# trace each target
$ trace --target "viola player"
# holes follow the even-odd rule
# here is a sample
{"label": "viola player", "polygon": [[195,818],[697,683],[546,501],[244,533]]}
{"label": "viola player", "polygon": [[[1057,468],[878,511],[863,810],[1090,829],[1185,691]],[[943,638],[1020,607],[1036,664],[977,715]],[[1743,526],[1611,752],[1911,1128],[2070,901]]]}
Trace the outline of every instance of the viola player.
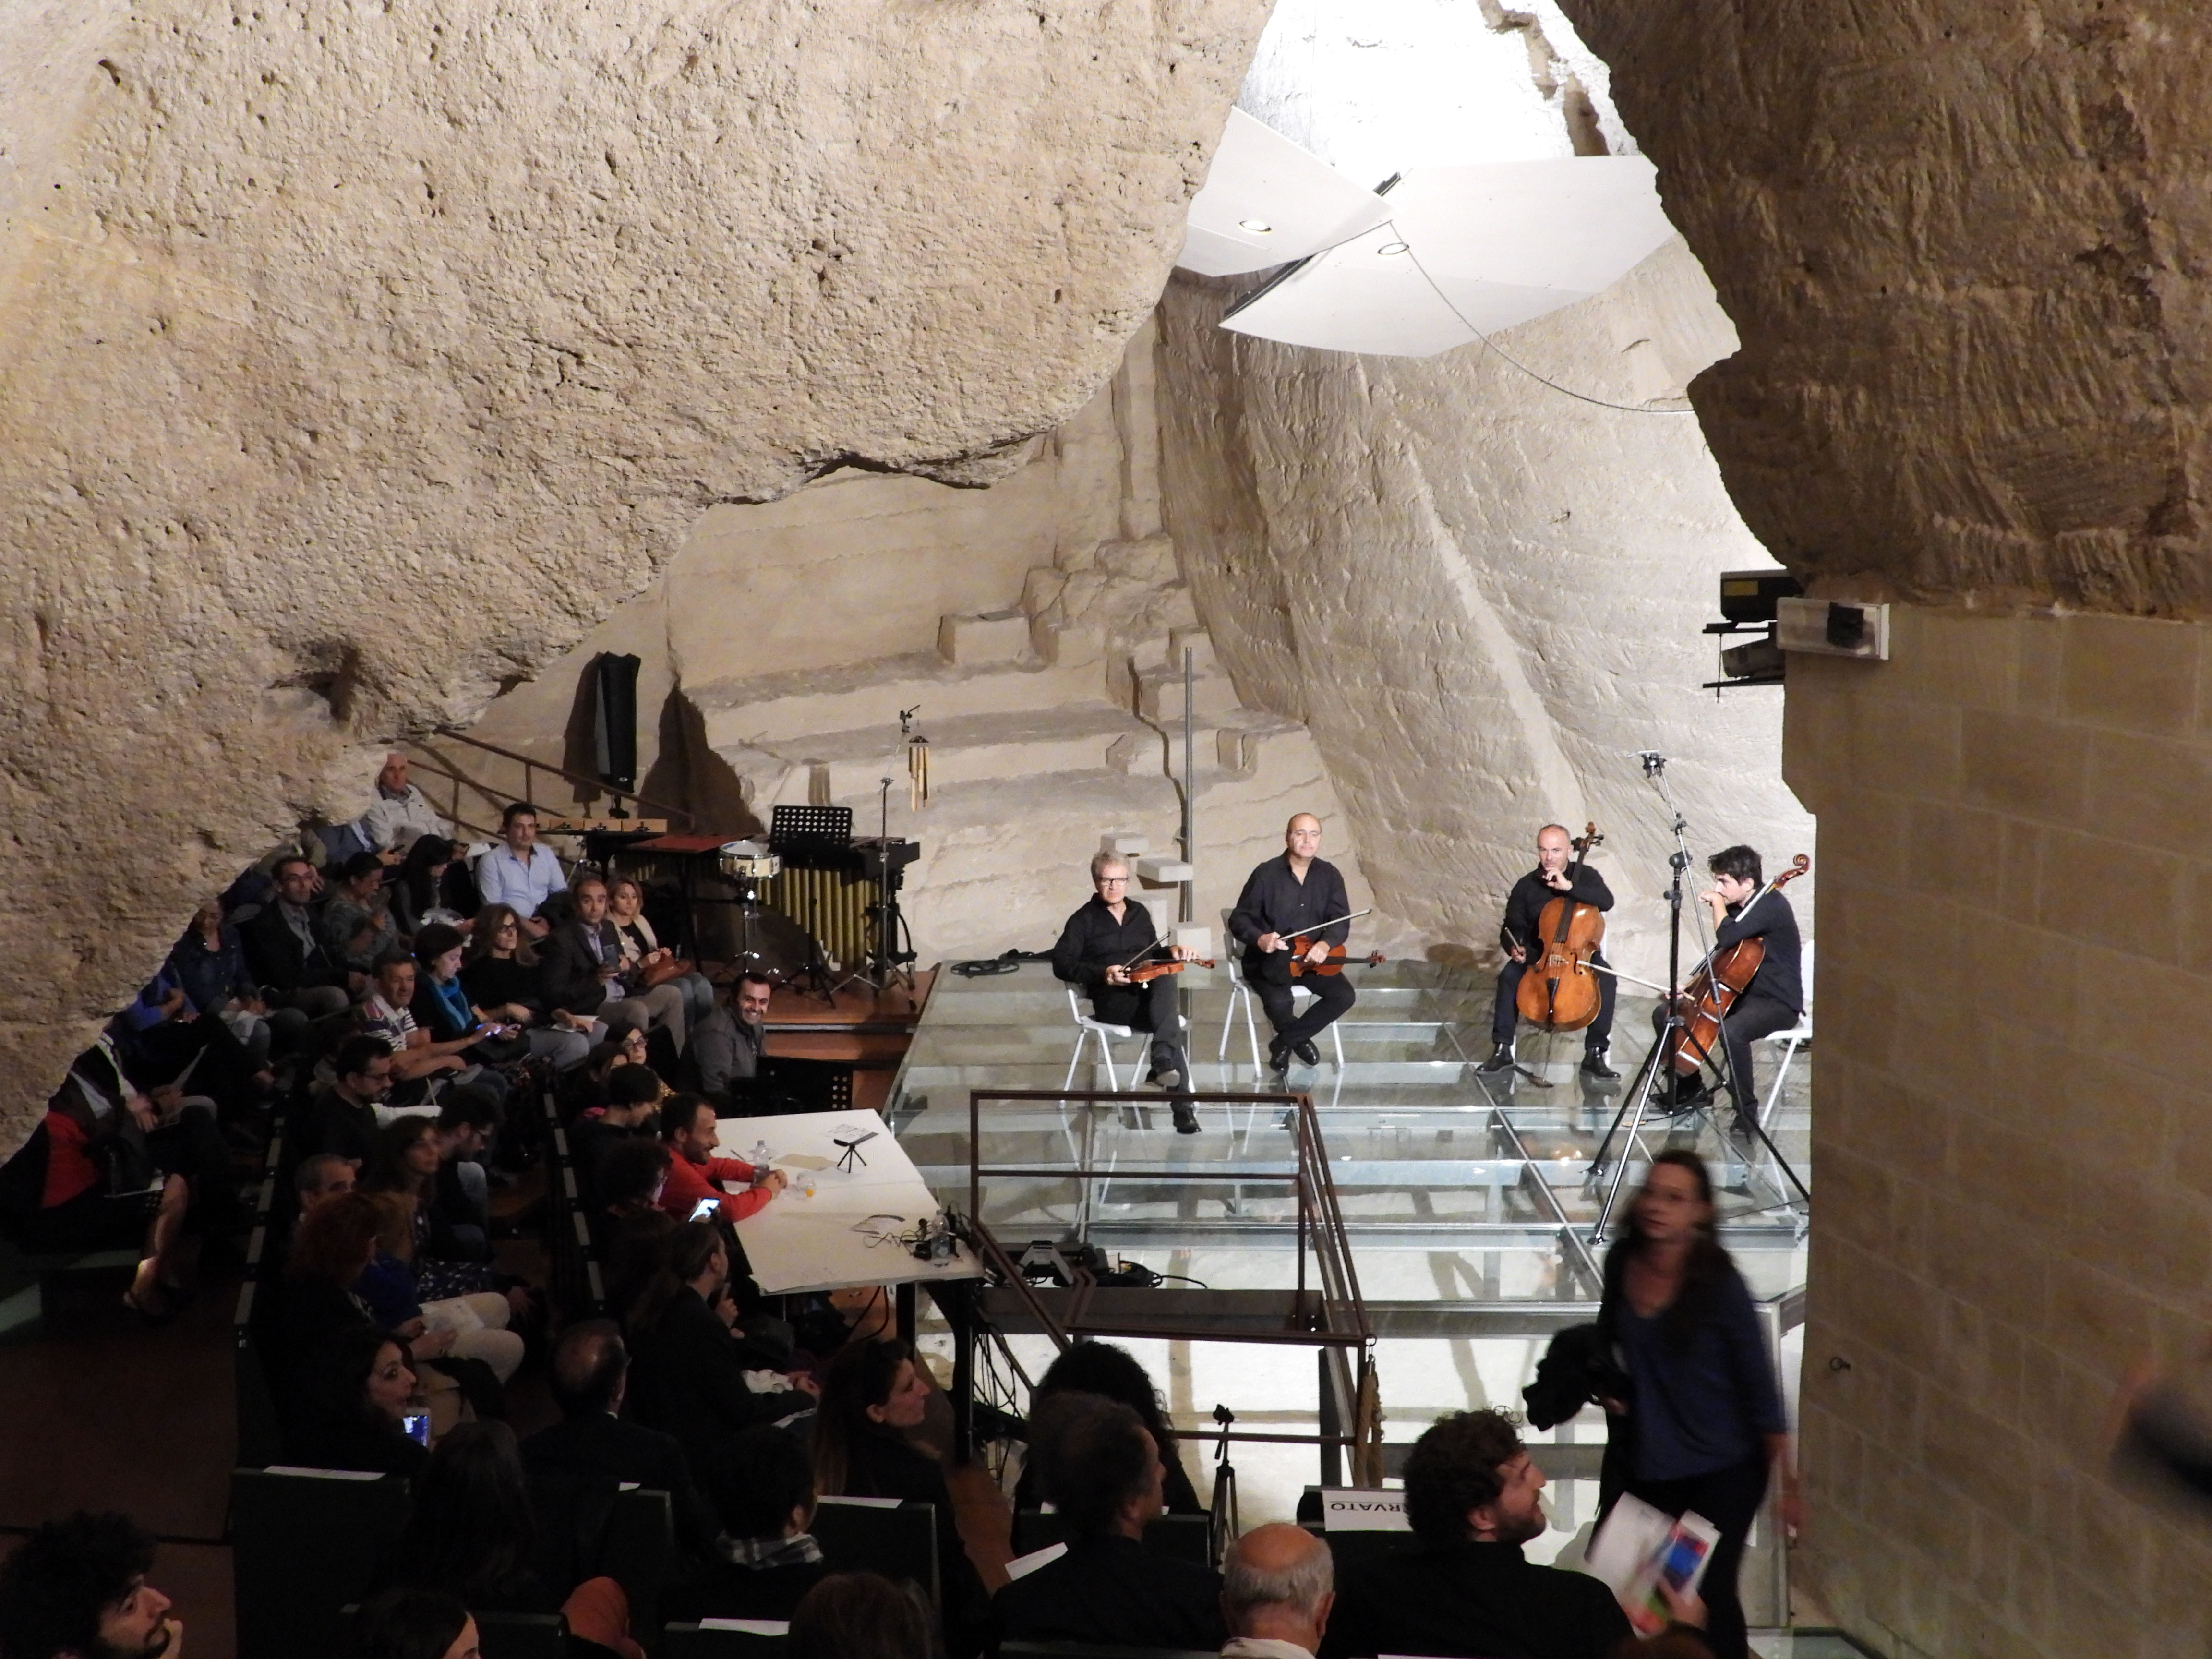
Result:
{"label": "viola player", "polygon": [[1084,989],[1098,1019],[1152,1034],[1151,1073],[1146,1080],[1170,1092],[1175,1127],[1179,1133],[1196,1133],[1200,1128],[1189,1101],[1184,1024],[1172,979],[1132,982],[1129,966],[1150,961],[1189,959],[1182,947],[1161,945],[1148,906],[1128,899],[1129,866],[1118,854],[1101,852],[1091,862],[1094,896],[1067,919],[1051,957],[1056,977]]}
{"label": "viola player", "polygon": [[[1602,913],[1611,910],[1614,898],[1602,876],[1586,861],[1571,873],[1572,854],[1570,833],[1564,826],[1553,823],[1541,828],[1536,838],[1537,866],[1518,878],[1508,895],[1498,939],[1507,956],[1499,973],[1493,1016],[1493,1053],[1480,1068],[1486,1074],[1507,1071],[1515,1062],[1517,991],[1531,955],[1541,953],[1539,922],[1544,907],[1553,896],[1566,896],[1572,903],[1588,905]],[[1600,1011],[1584,1031],[1584,1054],[1580,1067],[1581,1075],[1599,1082],[1616,1080],[1620,1074],[1607,1060],[1618,988],[1613,973],[1599,973]],[[1601,951],[1591,957],[1594,967],[1606,965]]]}
{"label": "viola player", "polygon": [[1356,993],[1342,973],[1311,975],[1301,981],[1316,996],[1304,1015],[1295,1014],[1290,957],[1295,938],[1307,939],[1306,958],[1317,964],[1349,938],[1351,907],[1342,875],[1336,866],[1317,856],[1322,830],[1316,817],[1301,812],[1288,821],[1285,853],[1258,866],[1249,878],[1227,926],[1233,937],[1245,946],[1244,972],[1274,1031],[1267,1053],[1270,1069],[1286,1073],[1291,1054],[1309,1066],[1320,1063],[1313,1037],[1354,1006]]}

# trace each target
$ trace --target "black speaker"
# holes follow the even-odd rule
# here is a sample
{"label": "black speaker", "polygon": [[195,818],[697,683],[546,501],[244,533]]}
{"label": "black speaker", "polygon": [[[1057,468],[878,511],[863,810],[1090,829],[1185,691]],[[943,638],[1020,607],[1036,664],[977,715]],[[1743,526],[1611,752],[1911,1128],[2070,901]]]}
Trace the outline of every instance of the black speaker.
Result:
{"label": "black speaker", "polygon": [[626,792],[635,789],[637,766],[637,683],[641,660],[633,654],[601,653],[594,661],[595,691],[593,730],[595,772],[611,787]]}

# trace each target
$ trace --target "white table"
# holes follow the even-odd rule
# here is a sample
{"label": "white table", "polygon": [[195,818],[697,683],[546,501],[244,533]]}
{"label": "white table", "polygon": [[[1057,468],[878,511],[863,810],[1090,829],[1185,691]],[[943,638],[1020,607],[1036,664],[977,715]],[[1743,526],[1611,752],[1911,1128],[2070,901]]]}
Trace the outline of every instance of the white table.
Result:
{"label": "white table", "polygon": [[[942,1208],[878,1114],[869,1109],[720,1120],[716,1154],[751,1161],[756,1143],[766,1142],[771,1164],[788,1176],[792,1184],[760,1210],[735,1224],[755,1279],[763,1293],[774,1295],[822,1291],[860,1285],[901,1285],[981,1277],[981,1267],[963,1245],[946,1261],[923,1261],[888,1235],[908,1233]],[[872,1132],[849,1170],[838,1168],[844,1152],[837,1144]]]}

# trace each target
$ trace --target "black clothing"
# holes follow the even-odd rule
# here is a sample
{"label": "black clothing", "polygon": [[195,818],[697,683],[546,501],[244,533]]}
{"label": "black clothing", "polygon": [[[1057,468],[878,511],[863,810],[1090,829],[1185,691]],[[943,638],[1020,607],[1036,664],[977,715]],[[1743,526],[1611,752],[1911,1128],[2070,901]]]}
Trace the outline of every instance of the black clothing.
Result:
{"label": "black clothing", "polygon": [[[1500,1044],[1513,1041],[1517,1029],[1517,993],[1528,964],[1508,960],[1501,964],[1493,1012],[1493,1042]],[[1618,987],[1617,978],[1611,973],[1598,974],[1600,1001],[1598,1016],[1583,1032],[1586,1053],[1601,1053],[1607,1047],[1614,1019]],[[1592,962],[1601,967],[1607,965],[1601,951],[1593,954]]]}
{"label": "black clothing", "polygon": [[1663,1481],[1630,1480],[1626,1490],[1673,1516],[1693,1510],[1717,1527],[1722,1535],[1711,1552],[1698,1591],[1708,1609],[1705,1638],[1719,1659],[1749,1659],[1746,1620],[1740,1599],[1740,1570],[1750,1529],[1766,1493],[1769,1468],[1764,1451],[1730,1468],[1688,1478]]}
{"label": "black clothing", "polygon": [[[1162,1459],[1164,1498],[1166,1512],[1172,1514],[1199,1514],[1206,1512],[1206,1506],[1200,1499],[1180,1456],[1172,1447],[1164,1449]],[[1013,1493],[1012,1506],[1016,1510],[1039,1508],[1043,1497],[1038,1486],[1035,1464],[1025,1465]]]}
{"label": "black clothing", "polygon": [[[1288,951],[1261,953],[1253,947],[1260,936],[1272,932],[1287,937],[1304,933],[1334,945],[1346,943],[1351,931],[1347,917],[1352,909],[1341,874],[1333,864],[1316,857],[1310,861],[1303,881],[1292,873],[1287,854],[1262,863],[1250,873],[1228,923],[1231,934],[1247,947],[1244,963],[1246,975],[1254,984],[1290,982]],[[1313,933],[1314,924],[1326,921],[1332,924]]]}
{"label": "black clothing", "polygon": [[1097,1019],[1154,1035],[1150,1060],[1154,1073],[1189,1072],[1183,1049],[1184,1028],[1173,977],[1165,976],[1138,985],[1108,984],[1104,973],[1109,967],[1134,965],[1164,957],[1149,948],[1159,939],[1148,907],[1133,899],[1124,899],[1122,919],[1117,923],[1107,902],[1094,893],[1091,900],[1068,918],[1051,955],[1055,977],[1082,988]]}
{"label": "black clothing", "polygon": [[575,1540],[565,1560],[548,1561],[555,1582],[577,1583],[596,1572],[596,1542],[604,1527],[605,1510],[621,1482],[669,1492],[676,1541],[687,1553],[702,1557],[711,1552],[720,1523],[692,1480],[682,1445],[672,1437],[602,1412],[565,1419],[521,1441],[520,1452],[531,1487],[532,1504],[546,1541]]}
{"label": "black clothing", "polygon": [[1748,938],[1762,938],[1765,943],[1765,959],[1745,993],[1771,999],[1794,1014],[1802,1012],[1804,1004],[1802,978],[1802,945],[1793,909],[1784,893],[1771,890],[1755,899],[1746,916],[1739,906],[1730,906],[1715,933],[1716,951]]}
{"label": "black clothing", "polygon": [[694,1288],[680,1286],[656,1323],[635,1345],[626,1408],[636,1422],[670,1435],[700,1455],[747,1426],[775,1422],[813,1407],[813,1398],[799,1391],[755,1394],[742,1376],[753,1359]]}
{"label": "black clothing", "polygon": [[285,995],[309,987],[332,986],[343,988],[348,985],[346,965],[331,957],[321,942],[318,920],[311,911],[307,924],[311,942],[302,941],[292,929],[285,915],[282,902],[272,898],[259,912],[240,927],[239,936],[248,968],[258,984]]}
{"label": "black clothing", "polygon": [[1294,982],[1310,989],[1316,996],[1303,1015],[1296,1013],[1291,982],[1255,979],[1250,982],[1276,1035],[1272,1047],[1287,1049],[1311,1039],[1348,1011],[1356,1000],[1356,992],[1348,980],[1340,975],[1310,975]]}
{"label": "black clothing", "polygon": [[608,1122],[601,1113],[589,1112],[580,1115],[566,1132],[572,1168],[577,1176],[586,1210],[596,1210],[599,1205],[595,1180],[599,1163],[614,1144],[633,1139],[658,1139],[657,1124],[652,1118],[639,1125],[626,1127]]}
{"label": "black clothing", "polygon": [[752,1104],[749,1086],[759,1077],[765,1057],[764,1028],[738,1018],[729,1007],[718,1004],[692,1025],[687,1047],[688,1056],[696,1069],[700,1089],[708,1094]]}
{"label": "black clothing", "polygon": [[1219,1604],[1220,1575],[1201,1565],[1152,1554],[1137,1540],[1111,1534],[1073,1540],[1066,1554],[1001,1588],[992,1598],[993,1647],[1003,1640],[1079,1642],[1103,1645],[1206,1651],[1218,1650],[1228,1638]]}
{"label": "black clothing", "polygon": [[788,1620],[800,1599],[830,1571],[820,1561],[757,1566],[717,1559],[696,1577],[669,1588],[661,1596],[659,1617],[665,1622],[695,1622],[707,1618]]}
{"label": "black clothing", "polygon": [[1468,1657],[1471,1659],[1607,1659],[1615,1644],[1633,1633],[1625,1613],[1605,1583],[1586,1574],[1529,1564],[1517,1544],[1467,1542],[1442,1547],[1416,1543],[1386,1554],[1338,1586],[1338,1601],[1322,1645],[1320,1659],[1366,1659],[1379,1653]]}
{"label": "black clothing", "polygon": [[[1738,998],[1723,1019],[1723,1036],[1736,1110],[1745,1119],[1756,1117],[1759,1102],[1752,1043],[1759,1038],[1795,1027],[1800,1018],[1799,1012],[1755,990]],[[1754,985],[1765,978],[1763,970]]]}
{"label": "black clothing", "polygon": [[364,1176],[373,1165],[377,1153],[379,1127],[374,1108],[353,1103],[333,1087],[319,1091],[311,1102],[305,1125],[295,1144],[289,1149],[296,1159],[322,1152],[358,1160]]}
{"label": "black clothing", "polygon": [[839,1496],[895,1498],[905,1502],[928,1503],[936,1511],[937,1554],[943,1619],[948,1651],[956,1656],[973,1652],[985,1624],[989,1597],[963,1545],[941,1464],[891,1429],[874,1429],[855,1437],[848,1449],[847,1474]]}
{"label": "black clothing", "polygon": [[[1508,957],[1500,970],[1493,1020],[1493,1042],[1503,1044],[1514,1039],[1517,1018],[1516,996],[1528,963],[1511,961],[1510,951],[1519,946],[1531,962],[1542,953],[1539,927],[1544,905],[1559,894],[1546,883],[1540,866],[1521,876],[1509,891],[1498,938]],[[1608,1043],[1614,1015],[1618,984],[1613,974],[1600,974],[1601,1005],[1598,1018],[1584,1030],[1585,1051],[1601,1052]],[[1574,902],[1591,905],[1601,913],[1610,911],[1615,901],[1601,873],[1586,864],[1577,870],[1566,896]],[[1605,960],[1601,951],[1592,959],[1601,966]]]}
{"label": "black clothing", "polygon": [[526,1007],[542,1020],[548,1010],[538,970],[515,961],[486,955],[465,962],[459,976],[465,995],[474,1006],[496,1010],[511,1004]]}
{"label": "black clothing", "polygon": [[287,1432],[283,1442],[283,1461],[297,1467],[367,1471],[410,1477],[419,1474],[428,1461],[428,1450],[409,1437],[398,1425],[366,1411],[342,1421],[301,1425]]}
{"label": "black clothing", "polygon": [[606,1000],[609,983],[598,976],[602,965],[621,963],[618,937],[611,923],[602,921],[597,931],[599,955],[593,955],[591,935],[581,921],[570,921],[552,930],[538,947],[538,999],[550,1008],[558,1008],[580,1017],[596,1014]]}

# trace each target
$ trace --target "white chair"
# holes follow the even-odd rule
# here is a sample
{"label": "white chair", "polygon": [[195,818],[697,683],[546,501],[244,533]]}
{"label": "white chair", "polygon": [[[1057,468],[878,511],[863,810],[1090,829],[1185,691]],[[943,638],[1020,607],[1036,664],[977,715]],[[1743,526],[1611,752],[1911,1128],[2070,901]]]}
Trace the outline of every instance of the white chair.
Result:
{"label": "white chair", "polygon": [[[1217,1053],[1217,1062],[1225,1065],[1226,1051],[1234,1024],[1241,1009],[1255,1073],[1264,1070],[1264,1060],[1257,1037],[1253,1008],[1257,997],[1243,975],[1240,944],[1229,931],[1230,911],[1221,911],[1223,924],[1222,944],[1230,981],[1230,994]],[[1332,1041],[1335,1061],[1340,1073],[1346,1063],[1338,1024],[1333,1023],[1326,1029]],[[1304,985],[1293,982],[1291,988],[1295,1012],[1301,998],[1310,1000],[1316,994]]]}
{"label": "white chair", "polygon": [[[1083,1062],[1087,1046],[1094,1037],[1097,1044],[1100,1062],[1106,1071],[1110,1091],[1122,1092],[1122,1087],[1111,1051],[1110,1040],[1139,1036],[1131,1027],[1102,1021],[1085,1012],[1075,987],[1066,988],[1072,1015],[1079,1034],[1062,1089],[1072,1089],[1077,1073]],[[1135,1080],[1142,1059],[1141,1054],[1129,1063],[1132,1080]],[[1143,1034],[1148,1045],[1150,1034]]]}
{"label": "white chair", "polygon": [[1805,1005],[1796,1024],[1787,1030],[1773,1033],[1760,1040],[1779,1047],[1783,1052],[1765,1097],[1759,1109],[1759,1124],[1763,1130],[1769,1129],[1787,1079],[1790,1066],[1802,1048],[1813,1040],[1813,945],[1803,945],[1801,960],[1801,978]]}

